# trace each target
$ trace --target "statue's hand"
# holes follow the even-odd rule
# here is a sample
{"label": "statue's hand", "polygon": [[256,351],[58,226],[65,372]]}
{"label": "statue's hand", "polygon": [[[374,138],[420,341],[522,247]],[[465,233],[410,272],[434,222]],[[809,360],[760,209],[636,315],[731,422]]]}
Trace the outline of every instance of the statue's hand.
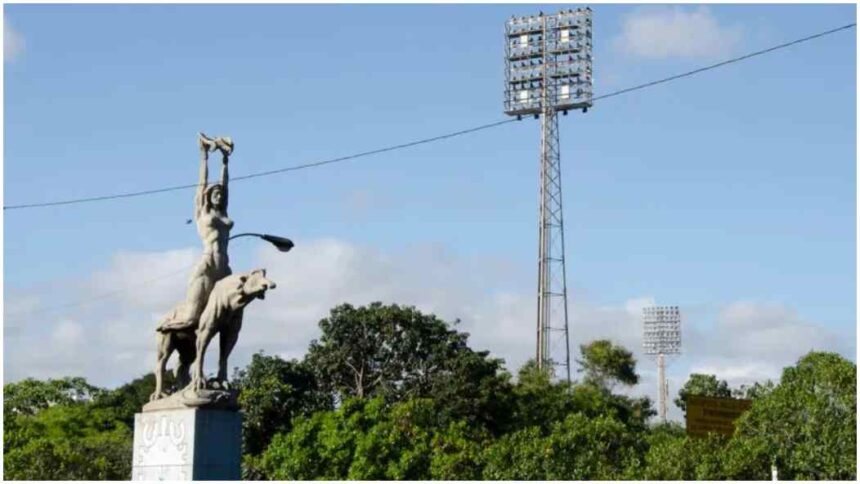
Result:
{"label": "statue's hand", "polygon": [[198,143],[201,151],[208,152],[214,151],[217,147],[216,141],[208,137],[202,133],[198,133]]}
{"label": "statue's hand", "polygon": [[213,141],[216,147],[222,152],[223,158],[224,163],[227,163],[228,159],[227,157],[231,154],[234,148],[234,145],[230,137],[219,137],[214,140]]}

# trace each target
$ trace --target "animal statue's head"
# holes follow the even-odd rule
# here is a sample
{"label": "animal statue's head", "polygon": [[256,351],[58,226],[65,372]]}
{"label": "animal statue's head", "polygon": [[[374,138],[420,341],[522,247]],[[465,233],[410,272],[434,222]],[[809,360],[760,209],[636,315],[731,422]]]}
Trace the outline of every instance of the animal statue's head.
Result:
{"label": "animal statue's head", "polygon": [[276,288],[276,283],[266,278],[266,269],[258,269],[239,276],[240,285],[239,290],[240,304],[245,305],[256,299],[265,299],[265,295],[267,290]]}

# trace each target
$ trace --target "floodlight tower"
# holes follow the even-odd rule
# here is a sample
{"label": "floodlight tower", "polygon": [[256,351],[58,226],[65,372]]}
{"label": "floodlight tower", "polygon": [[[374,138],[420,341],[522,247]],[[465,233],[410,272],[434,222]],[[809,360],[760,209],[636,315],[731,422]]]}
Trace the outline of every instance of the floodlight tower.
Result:
{"label": "floodlight tower", "polygon": [[[567,379],[570,383],[570,360],[567,301],[558,120],[557,113],[567,114],[568,110],[581,109],[584,113],[592,104],[592,11],[588,8],[564,11],[551,15],[540,14],[526,17],[513,17],[506,22],[505,113],[520,119],[527,114],[541,119],[539,228],[536,360],[539,369],[565,366]],[[564,334],[564,358],[560,361],[553,357],[550,336],[551,332]]]}
{"label": "floodlight tower", "polygon": [[644,330],[643,345],[646,355],[656,356],[658,368],[658,404],[659,416],[662,422],[666,422],[668,391],[668,385],[665,374],[665,355],[675,355],[680,353],[681,347],[681,316],[678,306],[655,306],[643,308],[643,326]]}

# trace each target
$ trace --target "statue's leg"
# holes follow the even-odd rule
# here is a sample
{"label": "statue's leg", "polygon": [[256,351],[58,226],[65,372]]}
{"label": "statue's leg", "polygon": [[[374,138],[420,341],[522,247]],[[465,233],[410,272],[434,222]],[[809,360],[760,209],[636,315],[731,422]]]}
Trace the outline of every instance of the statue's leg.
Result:
{"label": "statue's leg", "polygon": [[155,371],[155,377],[156,383],[155,390],[150,397],[151,401],[167,396],[163,390],[163,377],[166,371],[166,364],[173,350],[173,335],[169,333],[157,332],[157,363]]}
{"label": "statue's leg", "polygon": [[206,384],[203,371],[204,358],[205,352],[211,340],[214,336],[215,332],[211,325],[207,325],[198,329],[196,345],[196,356],[193,365],[193,379],[192,381],[196,390],[200,390],[204,389]]}
{"label": "statue's leg", "polygon": [[191,382],[190,369],[195,357],[195,341],[191,338],[184,338],[176,343],[179,360],[174,372],[178,388],[184,388]]}
{"label": "statue's leg", "polygon": [[242,320],[242,314],[241,310],[234,315],[233,320],[220,332],[220,348],[219,363],[218,380],[226,389],[227,385],[227,362],[230,354],[238,339],[238,335],[241,328]]}
{"label": "statue's leg", "polygon": [[195,325],[199,317],[202,313],[205,307],[212,285],[205,276],[200,276],[193,281],[189,287],[187,296],[185,318],[186,320],[193,321]]}
{"label": "statue's leg", "polygon": [[198,325],[199,318],[205,307],[210,293],[214,284],[211,273],[210,263],[205,259],[198,264],[195,269],[188,287],[186,297],[186,301],[175,310],[170,321],[163,324],[161,328],[173,330],[182,330],[194,328]]}

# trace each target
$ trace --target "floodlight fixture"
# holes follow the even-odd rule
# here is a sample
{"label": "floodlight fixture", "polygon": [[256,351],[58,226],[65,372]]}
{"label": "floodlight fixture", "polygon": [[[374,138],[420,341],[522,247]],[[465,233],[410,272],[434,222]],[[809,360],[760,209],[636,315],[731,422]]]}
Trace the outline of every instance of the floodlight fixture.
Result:
{"label": "floodlight fixture", "polygon": [[681,354],[681,313],[678,306],[654,306],[643,308],[643,345],[646,355],[656,356],[658,369],[658,411],[661,421],[666,422],[667,418],[668,384],[665,374],[666,356]]}
{"label": "floodlight fixture", "polygon": [[513,17],[506,22],[506,49],[505,110],[506,114],[518,116],[543,113],[544,106],[559,111],[590,108],[592,103],[592,12],[588,7],[562,11],[552,15],[536,15],[525,17]]}
{"label": "floodlight fixture", "polygon": [[643,308],[643,325],[644,331],[643,346],[646,355],[673,354],[679,354],[681,349],[681,314],[678,306],[656,306]]}

